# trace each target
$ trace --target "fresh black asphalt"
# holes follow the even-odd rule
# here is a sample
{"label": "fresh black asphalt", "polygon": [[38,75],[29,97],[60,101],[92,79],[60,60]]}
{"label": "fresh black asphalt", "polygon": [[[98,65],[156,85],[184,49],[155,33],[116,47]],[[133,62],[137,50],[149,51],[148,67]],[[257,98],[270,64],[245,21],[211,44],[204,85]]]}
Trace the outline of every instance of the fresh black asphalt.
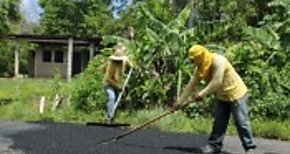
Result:
{"label": "fresh black asphalt", "polygon": [[[143,129],[138,131],[118,140],[119,141],[106,144],[100,144],[101,141],[113,138],[124,132],[128,131],[128,128],[120,127],[111,127],[88,125],[83,124],[61,123],[37,122],[23,123],[25,122],[11,122],[11,125],[4,126],[2,121],[0,119],[0,135],[7,140],[2,142],[2,145],[8,141],[10,151],[6,150],[6,154],[14,154],[11,149],[16,153],[20,151],[24,154],[174,154],[199,153],[199,148],[206,145],[208,136],[206,135],[198,135],[187,133],[182,133],[162,132],[157,130]],[[281,154],[290,154],[290,143],[286,142],[271,140],[257,139],[258,148],[256,153]],[[241,147],[240,140],[236,137],[227,137],[225,141],[225,153],[244,153]],[[0,141],[0,154],[1,152],[1,139]]]}

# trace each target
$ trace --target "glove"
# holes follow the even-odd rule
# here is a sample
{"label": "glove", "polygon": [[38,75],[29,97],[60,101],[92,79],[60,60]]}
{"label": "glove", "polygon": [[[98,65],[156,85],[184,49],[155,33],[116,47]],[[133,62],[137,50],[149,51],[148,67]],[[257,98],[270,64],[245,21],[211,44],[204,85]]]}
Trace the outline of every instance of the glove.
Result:
{"label": "glove", "polygon": [[182,108],[182,104],[176,102],[172,105],[171,109],[175,111],[176,111]]}
{"label": "glove", "polygon": [[122,88],[122,84],[119,84],[117,88],[120,92],[121,91],[123,87]]}
{"label": "glove", "polygon": [[195,95],[193,99],[196,101],[201,101],[203,98],[201,94],[202,93],[199,93]]}

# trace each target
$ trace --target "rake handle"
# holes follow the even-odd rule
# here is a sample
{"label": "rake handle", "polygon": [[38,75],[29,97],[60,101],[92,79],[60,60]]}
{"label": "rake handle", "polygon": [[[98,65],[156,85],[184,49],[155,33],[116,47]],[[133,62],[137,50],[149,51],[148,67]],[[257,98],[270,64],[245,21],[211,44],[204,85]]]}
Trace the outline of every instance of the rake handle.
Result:
{"label": "rake handle", "polygon": [[132,73],[132,68],[130,68],[130,70],[125,81],[123,87],[122,85],[122,89],[113,107],[113,116],[118,105],[125,90],[125,88],[127,84]]}
{"label": "rake handle", "polygon": [[141,124],[138,126],[134,128],[133,129],[123,133],[123,134],[120,135],[114,138],[114,140],[116,140],[126,136],[146,126],[166,116],[176,111],[174,110],[170,110],[166,112],[165,112],[162,114],[156,117],[155,118],[145,122],[146,123]]}
{"label": "rake handle", "polygon": [[[124,137],[142,128],[160,119],[170,114],[175,112],[177,110],[170,109],[170,110],[165,112],[158,116],[148,121],[147,121],[132,129],[117,136],[112,139],[112,138],[109,140],[104,141],[106,142],[100,142],[103,144],[107,144],[111,142],[115,142],[119,139]],[[183,104],[181,108],[185,107],[190,104],[188,103],[184,104]]]}

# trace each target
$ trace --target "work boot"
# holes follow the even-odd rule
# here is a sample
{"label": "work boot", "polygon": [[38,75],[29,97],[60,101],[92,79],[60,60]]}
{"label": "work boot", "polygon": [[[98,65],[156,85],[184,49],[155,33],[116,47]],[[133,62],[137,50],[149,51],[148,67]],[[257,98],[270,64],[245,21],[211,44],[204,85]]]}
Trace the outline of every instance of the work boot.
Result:
{"label": "work boot", "polygon": [[113,118],[107,118],[107,124],[110,125],[114,123],[114,122]]}
{"label": "work boot", "polygon": [[254,152],[255,154],[254,149],[248,149],[245,154],[254,154]]}
{"label": "work boot", "polygon": [[201,148],[201,153],[206,154],[219,154],[222,152],[219,150],[215,149],[211,146],[209,145],[207,145]]}

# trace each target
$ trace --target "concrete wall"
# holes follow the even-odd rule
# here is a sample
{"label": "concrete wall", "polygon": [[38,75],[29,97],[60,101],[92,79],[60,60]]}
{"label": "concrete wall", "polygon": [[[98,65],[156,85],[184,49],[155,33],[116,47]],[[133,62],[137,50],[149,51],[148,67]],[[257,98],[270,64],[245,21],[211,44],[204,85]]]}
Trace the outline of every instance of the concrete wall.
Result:
{"label": "concrete wall", "polygon": [[[43,53],[46,49],[39,48],[35,50],[35,52],[34,59],[29,60],[34,64],[30,66],[32,70],[30,72],[30,76],[38,77],[42,77],[49,78],[54,77],[56,70],[58,70],[62,77],[66,79],[67,71],[67,64],[68,58],[66,49],[62,49],[63,53],[63,62],[61,63],[56,63],[54,62],[55,50],[51,49],[49,50],[52,51],[51,60],[50,62],[44,62],[43,59]],[[89,51],[81,50],[76,50],[73,55],[72,62],[72,75],[77,74],[83,71],[86,67],[88,63],[89,59]]]}
{"label": "concrete wall", "polygon": [[43,59],[43,49],[37,49],[35,52],[35,59],[34,63],[35,73],[34,71],[35,77],[54,77],[56,71],[57,69],[63,78],[67,77],[66,76],[67,68],[67,51],[63,51],[63,63],[55,63],[54,60],[54,50],[51,50],[52,52],[51,62],[44,62]]}

